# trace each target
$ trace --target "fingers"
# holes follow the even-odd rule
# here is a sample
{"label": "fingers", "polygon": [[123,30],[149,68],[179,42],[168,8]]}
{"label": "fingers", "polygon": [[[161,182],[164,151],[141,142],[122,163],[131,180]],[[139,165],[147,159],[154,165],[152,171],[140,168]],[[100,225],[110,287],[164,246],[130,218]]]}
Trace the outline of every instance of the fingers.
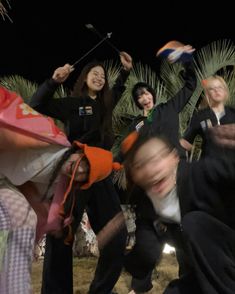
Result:
{"label": "fingers", "polygon": [[60,67],[55,70],[52,77],[56,82],[61,83],[65,81],[73,70],[74,70],[73,66],[70,65],[70,64],[66,64],[62,67]]}
{"label": "fingers", "polygon": [[120,52],[120,57],[124,57],[128,62],[132,62],[132,57],[127,53],[123,51]]}
{"label": "fingers", "polygon": [[217,144],[224,146],[224,147],[233,148],[235,147],[235,124],[228,124],[226,125],[220,125],[212,128],[211,131],[213,138]]}
{"label": "fingers", "polygon": [[120,51],[120,56],[121,62],[125,70],[130,71],[132,67],[132,57],[127,53],[123,51],[121,53]]}

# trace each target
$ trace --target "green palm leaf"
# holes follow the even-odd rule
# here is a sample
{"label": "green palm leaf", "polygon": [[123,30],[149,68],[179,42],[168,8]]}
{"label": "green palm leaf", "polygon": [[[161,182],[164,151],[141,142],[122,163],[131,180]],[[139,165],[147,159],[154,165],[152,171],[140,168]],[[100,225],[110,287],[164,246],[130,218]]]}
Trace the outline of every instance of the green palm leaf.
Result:
{"label": "green palm leaf", "polygon": [[38,85],[37,84],[26,79],[21,76],[17,75],[13,75],[11,76],[5,76],[1,78],[0,84],[9,90],[13,91],[17,93],[23,98],[26,103],[29,99],[37,89]]}
{"label": "green palm leaf", "polygon": [[5,1],[2,0],[0,0],[0,14],[3,20],[5,21],[5,18],[7,18],[11,21],[9,22],[13,22],[11,18],[9,17],[8,13],[8,9],[12,9],[11,8],[10,4],[8,0],[5,0],[6,4],[7,4],[7,9],[6,6],[3,2]]}
{"label": "green palm leaf", "polygon": [[[21,76],[17,75],[12,75],[10,76],[5,76],[1,78],[0,83],[0,84],[6,88],[19,94],[24,100],[27,103],[32,96],[36,91],[38,87],[38,84],[36,83],[26,79]],[[61,85],[55,93],[53,98],[58,98],[67,96],[67,92],[63,86]]]}

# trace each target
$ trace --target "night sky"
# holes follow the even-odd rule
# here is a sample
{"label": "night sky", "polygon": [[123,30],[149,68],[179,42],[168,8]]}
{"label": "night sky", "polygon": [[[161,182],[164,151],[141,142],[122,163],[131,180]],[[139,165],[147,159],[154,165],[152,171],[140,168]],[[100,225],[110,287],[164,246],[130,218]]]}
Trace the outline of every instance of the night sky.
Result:
{"label": "night sky", "polygon": [[[73,63],[100,41],[99,37],[86,28],[84,24],[91,23],[103,36],[112,31],[111,42],[120,50],[124,50],[131,54],[134,60],[150,65],[156,71],[159,65],[155,57],[155,52],[169,40],[178,40],[186,44],[191,44],[198,49],[213,41],[221,39],[229,39],[235,42],[235,33],[233,21],[234,17],[230,16],[230,10],[228,6],[224,7],[214,5],[207,9],[197,2],[189,1],[187,6],[180,1],[174,1],[156,2],[153,8],[153,1],[140,1],[134,6],[134,1],[129,2],[111,1],[106,4],[100,1],[56,1],[52,0],[42,1],[33,0],[29,1],[19,0],[9,0],[11,5],[9,15],[14,22],[0,20],[1,41],[0,76],[12,74],[18,74],[28,79],[39,83],[50,76],[55,68],[66,63]],[[95,58],[101,60],[110,59],[119,60],[117,53],[105,42],[84,59],[76,68],[75,75],[88,62]],[[126,7],[127,3],[133,6],[132,10]]]}

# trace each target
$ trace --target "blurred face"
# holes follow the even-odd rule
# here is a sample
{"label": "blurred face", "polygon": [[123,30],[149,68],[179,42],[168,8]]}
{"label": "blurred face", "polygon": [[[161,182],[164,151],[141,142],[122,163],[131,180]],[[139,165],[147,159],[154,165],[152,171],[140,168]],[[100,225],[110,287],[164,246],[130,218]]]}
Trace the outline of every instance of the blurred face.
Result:
{"label": "blurred face", "polygon": [[141,96],[140,94],[138,98],[138,103],[140,104],[144,111],[148,112],[149,111],[154,107],[153,98],[152,94],[148,91],[145,88],[144,90],[143,88]]}
{"label": "blurred face", "polygon": [[220,80],[215,79],[208,82],[208,84],[206,90],[206,94],[210,104],[213,106],[218,104],[225,103],[226,100],[228,96],[227,90],[223,84]]}
{"label": "blurred face", "polygon": [[101,91],[104,86],[105,82],[105,74],[104,69],[100,66],[95,66],[97,67],[93,67],[89,72],[86,79],[86,83],[88,88],[88,94],[91,96],[93,96],[97,94],[97,92]]}
{"label": "blurred face", "polygon": [[178,156],[175,150],[171,151],[167,145],[161,139],[153,138],[145,143],[139,148],[134,157],[131,168],[131,176],[134,183],[138,185],[148,193],[153,193],[157,197],[162,198],[168,194],[172,190],[175,185],[176,175],[176,170],[178,162]]}

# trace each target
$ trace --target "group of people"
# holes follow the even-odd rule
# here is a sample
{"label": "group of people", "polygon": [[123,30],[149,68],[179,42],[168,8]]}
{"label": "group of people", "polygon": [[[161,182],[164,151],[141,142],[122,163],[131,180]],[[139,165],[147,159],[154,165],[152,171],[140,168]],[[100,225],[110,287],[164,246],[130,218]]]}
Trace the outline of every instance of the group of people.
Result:
{"label": "group of people", "polygon": [[[143,114],[134,119],[128,130],[130,134],[123,140],[120,159],[126,171],[131,203],[134,207],[136,216],[135,246],[126,254],[127,229],[121,220],[118,228],[110,238],[98,239],[100,252],[93,280],[89,289],[89,294],[111,294],[124,267],[132,276],[131,293],[147,293],[152,287],[152,272],[159,261],[165,242],[175,245],[179,267],[179,279],[170,283],[164,293],[170,294],[183,293],[235,293],[234,253],[233,242],[234,233],[233,198],[235,172],[234,149],[234,109],[224,105],[229,96],[228,88],[222,77],[214,76],[202,81],[209,107],[195,113],[182,140],[179,135],[179,114],[192,96],[197,83],[192,60],[193,47],[183,45],[177,48],[178,59],[185,66],[181,73],[184,80],[184,87],[165,103],[155,105],[157,98],[154,89],[143,81],[137,82],[132,91],[133,101]],[[98,237],[106,226],[122,213],[119,196],[112,181],[112,170],[122,167],[114,161],[110,150],[114,141],[112,130],[112,112],[125,90],[125,83],[132,68],[132,58],[128,53],[120,52],[122,69],[113,87],[109,89],[106,70],[101,62],[88,63],[82,70],[70,96],[59,99],[52,98],[58,86],[66,80],[74,69],[69,63],[55,70],[51,79],[46,80],[31,98],[27,107],[17,96],[2,88],[0,94],[0,112],[2,116],[0,141],[1,159],[0,228],[3,252],[0,256],[0,292],[7,294],[31,293],[30,273],[35,239],[46,233],[46,247],[43,267],[42,294],[73,294],[73,272],[72,253],[73,237],[80,223],[84,210],[87,212],[92,229]],[[185,150],[189,151],[197,133],[203,136],[203,158],[196,162],[188,163]],[[13,126],[20,114],[31,126]],[[51,118],[58,119],[63,123],[66,136],[56,126]],[[7,115],[10,111],[14,117],[10,122]],[[186,54],[189,58],[185,60],[179,57]]]}

